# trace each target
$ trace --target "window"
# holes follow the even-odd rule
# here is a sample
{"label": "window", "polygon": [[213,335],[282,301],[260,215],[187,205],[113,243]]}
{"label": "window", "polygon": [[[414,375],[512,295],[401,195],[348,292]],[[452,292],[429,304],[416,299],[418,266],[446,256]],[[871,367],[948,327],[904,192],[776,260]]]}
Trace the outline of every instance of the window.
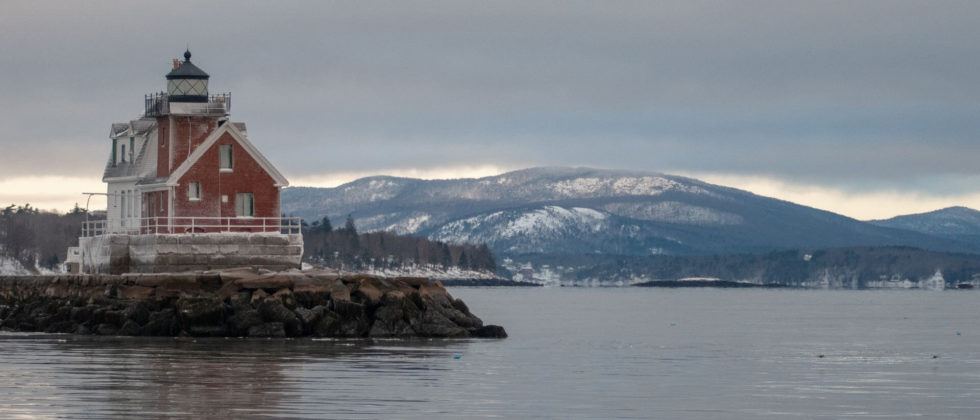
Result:
{"label": "window", "polygon": [[128,190],[127,196],[129,197],[129,201],[127,209],[127,217],[133,217],[133,215],[135,203],[134,195],[132,190]]}
{"label": "window", "polygon": [[121,195],[120,198],[121,204],[120,217],[122,218],[126,216],[127,205],[126,196],[126,191],[121,191]]}
{"label": "window", "polygon": [[220,145],[219,150],[220,159],[219,160],[219,171],[231,171],[233,168],[233,152],[232,145]]}
{"label": "window", "polygon": [[117,141],[116,139],[112,139],[112,155],[111,153],[112,159],[111,157],[112,166],[115,166],[117,162]]}
{"label": "window", "polygon": [[236,196],[236,216],[241,217],[250,217],[254,216],[254,197],[252,193],[238,193]]}
{"label": "window", "polygon": [[124,163],[126,162],[126,145],[124,144],[122,145],[121,146],[121,162]]}
{"label": "window", "polygon": [[200,201],[200,182],[190,182],[188,186],[188,197],[190,201]]}
{"label": "window", "polygon": [[130,153],[129,158],[130,162],[134,162],[135,145],[135,141],[134,137],[130,137],[129,141],[129,145]]}

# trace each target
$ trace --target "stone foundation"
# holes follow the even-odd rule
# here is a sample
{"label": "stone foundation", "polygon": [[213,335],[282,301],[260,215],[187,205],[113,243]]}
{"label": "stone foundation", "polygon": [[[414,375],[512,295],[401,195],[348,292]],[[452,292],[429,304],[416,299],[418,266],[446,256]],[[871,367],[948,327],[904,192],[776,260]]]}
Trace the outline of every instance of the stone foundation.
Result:
{"label": "stone foundation", "polygon": [[293,271],[276,273],[248,268],[234,270],[169,274],[14,276],[0,277],[0,330],[109,335],[273,337],[507,337],[502,327],[483,324],[461,300],[452,298],[441,284],[424,278],[384,278],[350,273]]}
{"label": "stone foundation", "polygon": [[145,273],[159,273],[213,270],[249,266],[276,271],[282,271],[300,267],[303,250],[302,236],[298,234],[258,233],[206,233],[202,234],[154,234],[132,235],[107,235],[80,238],[79,245],[82,256],[82,270],[87,273],[119,274],[132,272]]}

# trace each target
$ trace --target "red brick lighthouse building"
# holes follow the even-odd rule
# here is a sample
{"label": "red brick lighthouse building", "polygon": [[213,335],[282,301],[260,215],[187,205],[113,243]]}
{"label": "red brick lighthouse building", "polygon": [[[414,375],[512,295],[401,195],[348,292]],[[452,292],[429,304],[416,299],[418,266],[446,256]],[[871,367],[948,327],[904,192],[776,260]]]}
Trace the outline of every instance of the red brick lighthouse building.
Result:
{"label": "red brick lighthouse building", "polygon": [[[191,62],[191,53],[187,50],[182,61],[175,59],[173,69],[166,75],[167,91],[145,95],[143,116],[138,120],[112,124],[110,135],[111,151],[103,176],[107,186],[107,219],[86,224],[80,244],[84,269],[89,272],[162,271],[180,271],[248,265],[276,268],[298,266],[302,248],[298,219],[280,217],[280,190],[289,183],[282,175],[258,150],[248,137],[245,124],[229,121],[231,94],[208,94],[209,75]],[[199,252],[180,250],[168,245],[192,243]]]}

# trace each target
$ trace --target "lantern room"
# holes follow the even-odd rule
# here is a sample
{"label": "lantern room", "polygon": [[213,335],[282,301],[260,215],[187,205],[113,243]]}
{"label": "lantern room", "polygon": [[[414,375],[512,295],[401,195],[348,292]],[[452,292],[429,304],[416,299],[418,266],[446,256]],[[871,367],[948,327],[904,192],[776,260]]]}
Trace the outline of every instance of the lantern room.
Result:
{"label": "lantern room", "polygon": [[167,83],[167,91],[170,102],[208,102],[208,83],[209,75],[195,65],[191,61],[191,54],[188,49],[184,54],[185,61],[181,62],[174,60],[174,69],[166,75]]}

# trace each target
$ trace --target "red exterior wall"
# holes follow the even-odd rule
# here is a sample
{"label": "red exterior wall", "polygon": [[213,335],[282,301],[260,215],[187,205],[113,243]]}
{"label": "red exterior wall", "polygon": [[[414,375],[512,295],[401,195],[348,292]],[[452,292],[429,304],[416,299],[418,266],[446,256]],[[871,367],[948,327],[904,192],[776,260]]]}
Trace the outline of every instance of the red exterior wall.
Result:
{"label": "red exterior wall", "polygon": [[[189,155],[198,146],[207,138],[209,134],[217,128],[217,119],[213,117],[189,116],[172,116],[158,118],[158,146],[157,177],[169,176]],[[170,155],[171,145],[173,152],[173,160],[171,164]],[[173,145],[169,144],[172,137]],[[173,123],[171,132],[171,122]]]}
{"label": "red exterior wall", "polygon": [[157,120],[158,133],[157,146],[157,177],[164,177],[170,175],[169,158],[170,137],[169,134],[170,132],[169,117],[158,117]]}
{"label": "red exterior wall", "polygon": [[208,136],[213,131],[217,128],[217,120],[212,117],[171,116],[174,122],[173,135],[173,163],[170,169],[171,172],[182,164],[186,159]]}
{"label": "red exterior wall", "polygon": [[[188,217],[235,217],[235,202],[237,193],[252,193],[254,197],[254,218],[266,217],[275,218],[280,217],[280,189],[274,185],[275,181],[241,145],[230,134],[224,133],[179,180],[175,195],[174,214],[175,218]],[[233,168],[231,172],[219,172],[219,150],[221,145],[232,145],[233,153]],[[200,182],[200,201],[189,201],[188,189],[191,182]],[[222,203],[221,198],[222,194],[228,197],[227,203]],[[175,220],[175,224],[186,224],[186,221]]]}

